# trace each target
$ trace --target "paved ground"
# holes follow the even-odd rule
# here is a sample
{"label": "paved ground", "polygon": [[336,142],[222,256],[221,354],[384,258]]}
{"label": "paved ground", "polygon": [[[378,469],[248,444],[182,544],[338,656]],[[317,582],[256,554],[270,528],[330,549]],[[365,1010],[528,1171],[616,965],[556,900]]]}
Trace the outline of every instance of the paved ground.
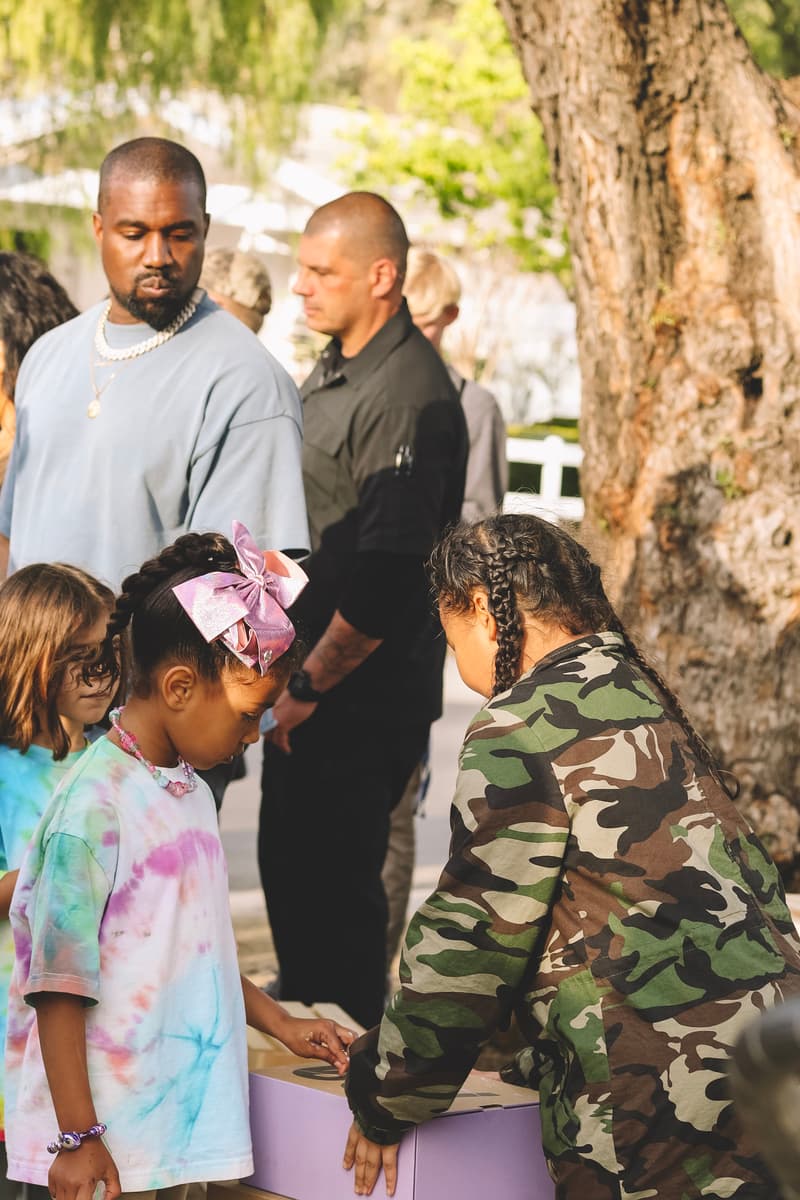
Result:
{"label": "paved ground", "polygon": [[[258,982],[266,982],[275,973],[275,959],[258,874],[256,852],[259,796],[260,748],[254,745],[248,752],[246,778],[228,788],[222,810],[221,823],[222,839],[226,850],[231,884],[231,905],[243,972]],[[449,838],[449,808],[456,776],[458,751],[468,722],[480,706],[481,699],[461,682],[453,660],[449,656],[445,679],[445,712],[432,731],[432,776],[424,813],[416,822],[418,846],[414,885],[409,908],[412,912],[433,887],[446,857]]]}

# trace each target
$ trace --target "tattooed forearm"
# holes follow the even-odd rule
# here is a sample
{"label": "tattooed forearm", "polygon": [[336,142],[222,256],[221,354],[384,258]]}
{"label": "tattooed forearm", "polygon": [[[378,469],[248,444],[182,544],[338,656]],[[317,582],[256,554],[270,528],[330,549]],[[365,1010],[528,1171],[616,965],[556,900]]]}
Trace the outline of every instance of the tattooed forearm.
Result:
{"label": "tattooed forearm", "polygon": [[372,638],[362,633],[336,612],[324,634],[306,659],[305,666],[309,673],[314,687],[321,691],[327,691],[361,664],[381,643],[381,639]]}

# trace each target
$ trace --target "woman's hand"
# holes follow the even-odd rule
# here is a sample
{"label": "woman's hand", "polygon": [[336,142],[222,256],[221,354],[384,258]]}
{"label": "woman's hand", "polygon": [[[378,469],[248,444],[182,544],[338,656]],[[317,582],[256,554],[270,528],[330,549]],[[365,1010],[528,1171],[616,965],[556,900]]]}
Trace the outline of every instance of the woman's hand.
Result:
{"label": "woman's hand", "polygon": [[345,1170],[350,1170],[355,1163],[355,1175],[354,1179],[356,1195],[371,1195],[382,1168],[384,1173],[387,1197],[392,1197],[396,1189],[398,1145],[383,1145],[373,1142],[366,1138],[354,1121],[349,1132],[344,1154],[343,1165]]}
{"label": "woman's hand", "polygon": [[104,1200],[117,1200],[121,1193],[119,1174],[109,1151],[101,1139],[92,1137],[83,1142],[79,1148],[73,1151],[61,1151],[56,1157],[50,1168],[48,1179],[48,1187],[53,1200],[92,1200],[97,1185],[102,1182],[105,1186]]}
{"label": "woman's hand", "polygon": [[294,1018],[285,1013],[284,1018],[274,1030],[274,1035],[290,1050],[299,1056],[322,1059],[333,1065],[341,1076],[345,1074],[350,1064],[346,1048],[359,1036],[354,1032],[328,1019],[318,1018],[314,1019]]}

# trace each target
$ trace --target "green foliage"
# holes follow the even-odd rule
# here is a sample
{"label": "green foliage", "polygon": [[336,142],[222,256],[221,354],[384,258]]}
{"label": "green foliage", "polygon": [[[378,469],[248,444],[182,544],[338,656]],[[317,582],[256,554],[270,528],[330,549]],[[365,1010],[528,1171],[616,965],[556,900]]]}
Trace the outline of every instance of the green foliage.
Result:
{"label": "green foliage", "polygon": [[193,88],[226,97],[242,97],[238,106],[240,132],[252,145],[274,136],[285,127],[285,116],[305,97],[324,29],[338,7],[338,0],[203,0],[137,0],[136,4],[117,0],[0,0],[0,92],[17,97],[47,88],[83,98],[84,107],[94,102],[106,115],[128,107],[129,90],[158,103]]}
{"label": "green foliage", "polygon": [[[424,38],[395,38],[388,50],[388,66],[398,74],[400,126],[376,112],[361,139],[366,153],[353,171],[353,185],[381,190],[387,184],[403,183],[435,200],[443,217],[466,219],[473,241],[487,246],[504,245],[512,250],[519,265],[528,270],[552,270],[563,277],[568,273],[568,254],[540,124],[530,109],[527,87],[504,24],[490,0],[465,0],[454,7],[450,20],[432,21]],[[481,221],[480,214],[498,203],[504,215]]]}
{"label": "green foliage", "polygon": [[18,253],[24,252],[34,255],[44,262],[48,261],[51,244],[51,237],[49,232],[45,230],[22,230],[0,225],[0,251]]}
{"label": "green foliage", "polygon": [[714,477],[714,485],[721,490],[726,500],[730,501],[741,498],[745,494],[743,489],[736,481],[732,471],[727,468],[723,468],[716,471]]}
{"label": "green foliage", "polygon": [[555,435],[572,444],[578,444],[580,440],[578,419],[572,418],[561,418],[555,417],[547,422],[538,422],[528,425],[508,425],[508,432],[509,436],[528,439],[542,439],[548,436]]}
{"label": "green foliage", "polygon": [[800,0],[728,0],[730,8],[758,63],[763,69],[776,76],[787,77],[800,74]]}

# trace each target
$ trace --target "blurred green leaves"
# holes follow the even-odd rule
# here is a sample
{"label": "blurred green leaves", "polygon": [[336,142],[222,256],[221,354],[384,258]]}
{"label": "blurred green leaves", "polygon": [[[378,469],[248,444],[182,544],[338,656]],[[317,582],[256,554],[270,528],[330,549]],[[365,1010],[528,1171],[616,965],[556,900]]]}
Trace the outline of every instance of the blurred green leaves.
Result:
{"label": "blurred green leaves", "polygon": [[309,82],[328,22],[337,12],[336,0],[135,0],[0,0],[0,92],[18,99],[45,90],[53,95],[72,94],[90,108],[94,99],[109,112],[127,107],[131,92],[158,105],[165,97],[185,94],[190,88],[238,100],[239,129],[254,143],[269,140],[285,129],[287,113],[308,95]]}
{"label": "blurred green leaves", "polygon": [[353,185],[380,190],[388,184],[402,184],[436,202],[442,217],[463,219],[472,244],[510,248],[518,264],[527,270],[551,270],[563,278],[569,275],[568,252],[540,124],[532,112],[521,68],[502,20],[490,0],[465,0],[454,7],[450,19],[432,20],[426,37],[395,39],[388,49],[387,67],[399,77],[398,118],[388,119],[379,112],[371,113],[370,125],[359,137],[364,152],[352,173]]}
{"label": "blurred green leaves", "polygon": [[786,78],[800,73],[800,0],[728,0],[729,6],[757,61],[763,69],[773,75]]}

